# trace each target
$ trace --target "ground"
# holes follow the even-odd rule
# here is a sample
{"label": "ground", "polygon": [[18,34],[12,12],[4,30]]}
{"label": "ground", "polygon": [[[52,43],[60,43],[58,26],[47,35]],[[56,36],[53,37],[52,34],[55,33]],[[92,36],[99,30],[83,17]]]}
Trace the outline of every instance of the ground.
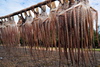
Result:
{"label": "ground", "polygon": [[[45,52],[45,50],[43,51],[44,50],[39,51],[35,51],[35,53],[33,50],[33,54],[30,53],[29,48],[24,49],[26,48],[20,48],[16,49],[18,48],[12,48],[10,51],[9,49],[3,50],[6,49],[2,46],[0,46],[0,67],[59,67],[59,58],[58,60],[59,56],[58,57],[59,53],[55,51],[49,52]],[[96,53],[96,57],[98,62],[96,63],[98,63],[97,67],[100,67],[100,51],[97,50]],[[62,62],[62,63],[61,67],[67,67],[65,66],[71,63],[68,63]],[[64,59],[61,61],[64,61],[65,57]]]}

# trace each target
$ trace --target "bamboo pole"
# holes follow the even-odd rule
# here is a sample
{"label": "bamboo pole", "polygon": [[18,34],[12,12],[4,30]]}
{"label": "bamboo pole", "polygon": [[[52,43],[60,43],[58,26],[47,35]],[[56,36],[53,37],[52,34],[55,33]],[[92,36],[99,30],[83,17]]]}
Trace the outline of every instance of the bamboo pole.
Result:
{"label": "bamboo pole", "polygon": [[42,7],[40,6],[45,5],[51,2],[55,1],[57,0],[48,0],[41,2],[35,5],[33,5],[29,7],[16,12],[10,14],[5,16],[1,16],[0,19],[11,17],[22,13],[33,9],[38,7]]}

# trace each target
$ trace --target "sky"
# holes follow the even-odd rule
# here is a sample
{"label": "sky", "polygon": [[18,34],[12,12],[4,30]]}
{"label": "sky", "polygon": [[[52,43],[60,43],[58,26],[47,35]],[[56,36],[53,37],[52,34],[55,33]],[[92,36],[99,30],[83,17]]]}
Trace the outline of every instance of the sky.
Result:
{"label": "sky", "polygon": [[[15,12],[25,8],[29,7],[45,0],[0,0],[0,16],[2,16]],[[99,26],[100,24],[100,0],[89,0],[91,6],[97,10],[99,14]]]}

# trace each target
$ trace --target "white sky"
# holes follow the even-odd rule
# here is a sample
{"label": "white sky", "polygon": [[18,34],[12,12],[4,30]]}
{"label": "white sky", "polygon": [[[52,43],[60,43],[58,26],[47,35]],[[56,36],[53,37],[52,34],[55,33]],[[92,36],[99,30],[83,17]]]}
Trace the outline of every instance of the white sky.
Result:
{"label": "white sky", "polygon": [[[43,1],[45,0],[0,0],[0,16],[2,16],[15,12],[30,6],[38,3]],[[90,1],[90,5],[97,10],[98,10],[99,16],[99,26],[100,24],[100,0],[88,0]]]}

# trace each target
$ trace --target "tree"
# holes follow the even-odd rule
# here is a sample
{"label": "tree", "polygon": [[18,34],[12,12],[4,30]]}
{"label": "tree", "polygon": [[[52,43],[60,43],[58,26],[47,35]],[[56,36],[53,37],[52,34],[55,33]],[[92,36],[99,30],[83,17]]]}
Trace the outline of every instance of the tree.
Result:
{"label": "tree", "polygon": [[[100,42],[98,44],[98,40],[100,41],[100,31],[98,31],[97,35],[98,33],[98,39],[97,41],[96,32],[94,29],[94,39],[95,47],[99,48],[100,47],[100,43],[99,45]],[[100,26],[98,26],[98,29],[100,29]]]}

